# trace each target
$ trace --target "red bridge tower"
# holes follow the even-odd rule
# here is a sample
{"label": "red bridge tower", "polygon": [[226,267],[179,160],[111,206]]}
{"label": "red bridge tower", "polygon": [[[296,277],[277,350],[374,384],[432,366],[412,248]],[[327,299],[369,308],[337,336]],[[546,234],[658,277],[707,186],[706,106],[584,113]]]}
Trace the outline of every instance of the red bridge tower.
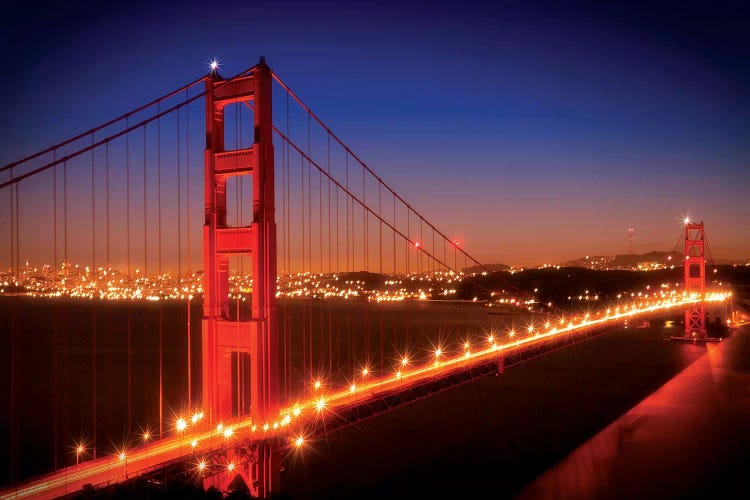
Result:
{"label": "red bridge tower", "polygon": [[[270,69],[262,58],[248,76],[224,80],[214,71],[206,81],[205,216],[203,235],[204,247],[204,309],[202,323],[202,390],[203,410],[212,426],[231,417],[249,414],[254,421],[263,422],[277,416],[279,404],[278,331],[276,301],[276,235],[274,197],[274,155],[272,139],[272,78]],[[247,254],[251,256],[253,281],[251,319],[246,321],[230,318],[228,288],[229,255]],[[251,148],[225,151],[224,130],[224,109],[227,104],[251,102],[254,110],[254,140]],[[254,495],[265,497],[278,491],[278,464],[271,450],[261,449],[236,472],[242,476]],[[227,226],[226,185],[228,177],[250,174],[253,184],[252,225],[243,227]],[[215,477],[206,481],[224,490],[228,478]]]}
{"label": "red bridge tower", "polygon": [[706,337],[706,323],[704,305],[703,301],[705,289],[704,226],[703,222],[695,223],[686,220],[685,227],[685,251],[684,274],[684,291],[688,294],[698,294],[700,301],[688,307],[685,311],[685,336]]}

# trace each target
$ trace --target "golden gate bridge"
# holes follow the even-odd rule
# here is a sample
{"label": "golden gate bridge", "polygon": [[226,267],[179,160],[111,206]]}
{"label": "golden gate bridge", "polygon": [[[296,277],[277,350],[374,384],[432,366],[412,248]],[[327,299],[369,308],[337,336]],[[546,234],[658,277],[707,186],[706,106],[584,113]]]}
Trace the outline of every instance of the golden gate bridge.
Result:
{"label": "golden gate bridge", "polygon": [[[64,496],[88,486],[99,488],[173,468],[189,471],[196,479],[225,492],[239,476],[254,496],[265,497],[282,490],[279,472],[286,455],[304,452],[311,439],[462,383],[617,328],[635,319],[642,320],[684,310],[686,339],[706,340],[705,308],[728,300],[727,291],[705,289],[704,224],[685,221],[685,288],[666,287],[585,312],[567,312],[516,287],[469,254],[463,243],[433,225],[357,156],[261,59],[260,63],[232,77],[222,78],[215,63],[207,75],[99,126],[0,168],[0,193],[6,193],[10,268],[3,286],[11,292],[24,282],[27,295],[122,300],[147,300],[158,304],[157,342],[142,348],[157,355],[158,373],[147,381],[158,386],[158,426],[134,430],[133,347],[131,336],[138,327],[128,307],[124,354],[126,358],[126,431],[106,428],[99,417],[102,363],[109,366],[112,343],[104,313],[94,305],[90,316],[90,436],[72,442],[67,462],[60,468],[60,408],[77,404],[78,391],[53,394],[54,472],[15,483],[0,498]],[[514,307],[525,316],[522,327],[484,331],[466,328],[424,341],[412,337],[407,322],[385,325],[381,306],[397,300],[437,298],[458,299],[465,284],[489,304]],[[185,331],[184,392],[165,412],[164,304],[178,299],[188,303],[180,328]],[[17,315],[11,319],[11,406],[20,400],[26,386],[20,382],[21,325]],[[21,452],[18,414],[11,412],[11,459],[17,463]],[[70,369],[58,366],[58,313],[54,314],[53,384]],[[21,254],[32,254],[53,264],[41,271],[22,270]],[[353,301],[361,305],[354,314],[333,309],[334,301]],[[203,297],[199,324],[191,308],[191,300]],[[200,324],[200,349],[196,352],[190,331]],[[202,170],[195,167],[197,145],[203,147]],[[193,200],[202,180],[202,212]],[[40,200],[51,201],[50,209],[43,213]],[[68,341],[79,325],[67,326]],[[30,276],[46,273],[47,279],[30,280]],[[195,221],[201,221],[202,233],[196,236]],[[111,404],[111,387],[107,385],[107,406]],[[206,128],[195,126],[199,114]],[[106,360],[97,347],[107,346]],[[11,479],[19,479],[16,465]]]}

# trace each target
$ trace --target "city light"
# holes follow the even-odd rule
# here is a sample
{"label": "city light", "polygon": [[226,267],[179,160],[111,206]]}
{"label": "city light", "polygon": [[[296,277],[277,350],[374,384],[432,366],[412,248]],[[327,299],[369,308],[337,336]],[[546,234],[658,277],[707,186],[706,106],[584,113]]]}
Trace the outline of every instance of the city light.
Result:
{"label": "city light", "polygon": [[180,417],[181,418],[178,418],[176,422],[175,427],[178,432],[180,432],[184,431],[187,427],[187,423],[184,418]]}
{"label": "city light", "polygon": [[296,447],[299,448],[304,444],[304,437],[300,435],[300,436],[297,437],[294,442]]}

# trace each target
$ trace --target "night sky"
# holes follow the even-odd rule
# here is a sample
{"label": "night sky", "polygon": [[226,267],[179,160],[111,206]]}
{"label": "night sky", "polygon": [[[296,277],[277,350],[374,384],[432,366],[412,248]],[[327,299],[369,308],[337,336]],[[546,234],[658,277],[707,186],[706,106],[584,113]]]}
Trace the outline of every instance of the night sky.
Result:
{"label": "night sky", "polygon": [[179,2],[180,8],[159,7],[140,2],[61,2],[53,6],[11,1],[3,7],[2,51],[0,163],[4,164],[107,120],[204,74],[211,57],[221,60],[223,75],[233,75],[265,56],[270,66],[380,175],[446,233],[457,236],[482,261],[524,265],[558,262],[586,255],[627,253],[627,228],[635,227],[634,251],[671,250],[685,215],[704,220],[714,258],[750,257],[750,36],[750,9],[745,2],[677,3],[602,5],[598,2],[486,2],[396,2],[356,6],[339,2]]}

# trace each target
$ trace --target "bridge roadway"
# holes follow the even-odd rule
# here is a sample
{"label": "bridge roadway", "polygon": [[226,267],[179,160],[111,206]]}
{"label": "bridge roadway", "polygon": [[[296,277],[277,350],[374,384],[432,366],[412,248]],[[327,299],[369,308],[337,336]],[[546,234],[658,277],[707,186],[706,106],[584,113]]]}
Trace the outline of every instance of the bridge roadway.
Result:
{"label": "bridge roadway", "polygon": [[[239,419],[223,423],[221,430],[198,421],[191,428],[188,415],[188,426],[184,431],[173,436],[118,452],[108,456],[80,463],[40,477],[13,488],[0,492],[0,499],[23,498],[56,498],[80,491],[86,485],[100,488],[156,471],[171,463],[193,463],[196,469],[202,457],[243,442],[257,442],[276,439],[289,449],[304,442],[304,429],[316,429],[328,414],[342,415],[349,409],[365,405],[384,394],[405,391],[428,381],[450,376],[468,369],[531,351],[565,338],[587,338],[591,332],[610,329],[623,320],[642,319],[660,315],[670,310],[682,308],[699,300],[694,297],[673,296],[666,299],[644,303],[614,314],[607,313],[575,324],[570,323],[557,327],[550,325],[546,331],[501,344],[494,340],[478,351],[465,350],[462,354],[451,357],[436,356],[436,361],[411,368],[406,366],[400,371],[385,377],[375,377],[369,382],[328,392],[323,387],[315,396],[281,409],[278,420],[255,424],[251,419]],[[704,300],[713,302],[725,300],[726,294],[711,294]],[[226,470],[207,467],[205,473],[222,473]]]}

